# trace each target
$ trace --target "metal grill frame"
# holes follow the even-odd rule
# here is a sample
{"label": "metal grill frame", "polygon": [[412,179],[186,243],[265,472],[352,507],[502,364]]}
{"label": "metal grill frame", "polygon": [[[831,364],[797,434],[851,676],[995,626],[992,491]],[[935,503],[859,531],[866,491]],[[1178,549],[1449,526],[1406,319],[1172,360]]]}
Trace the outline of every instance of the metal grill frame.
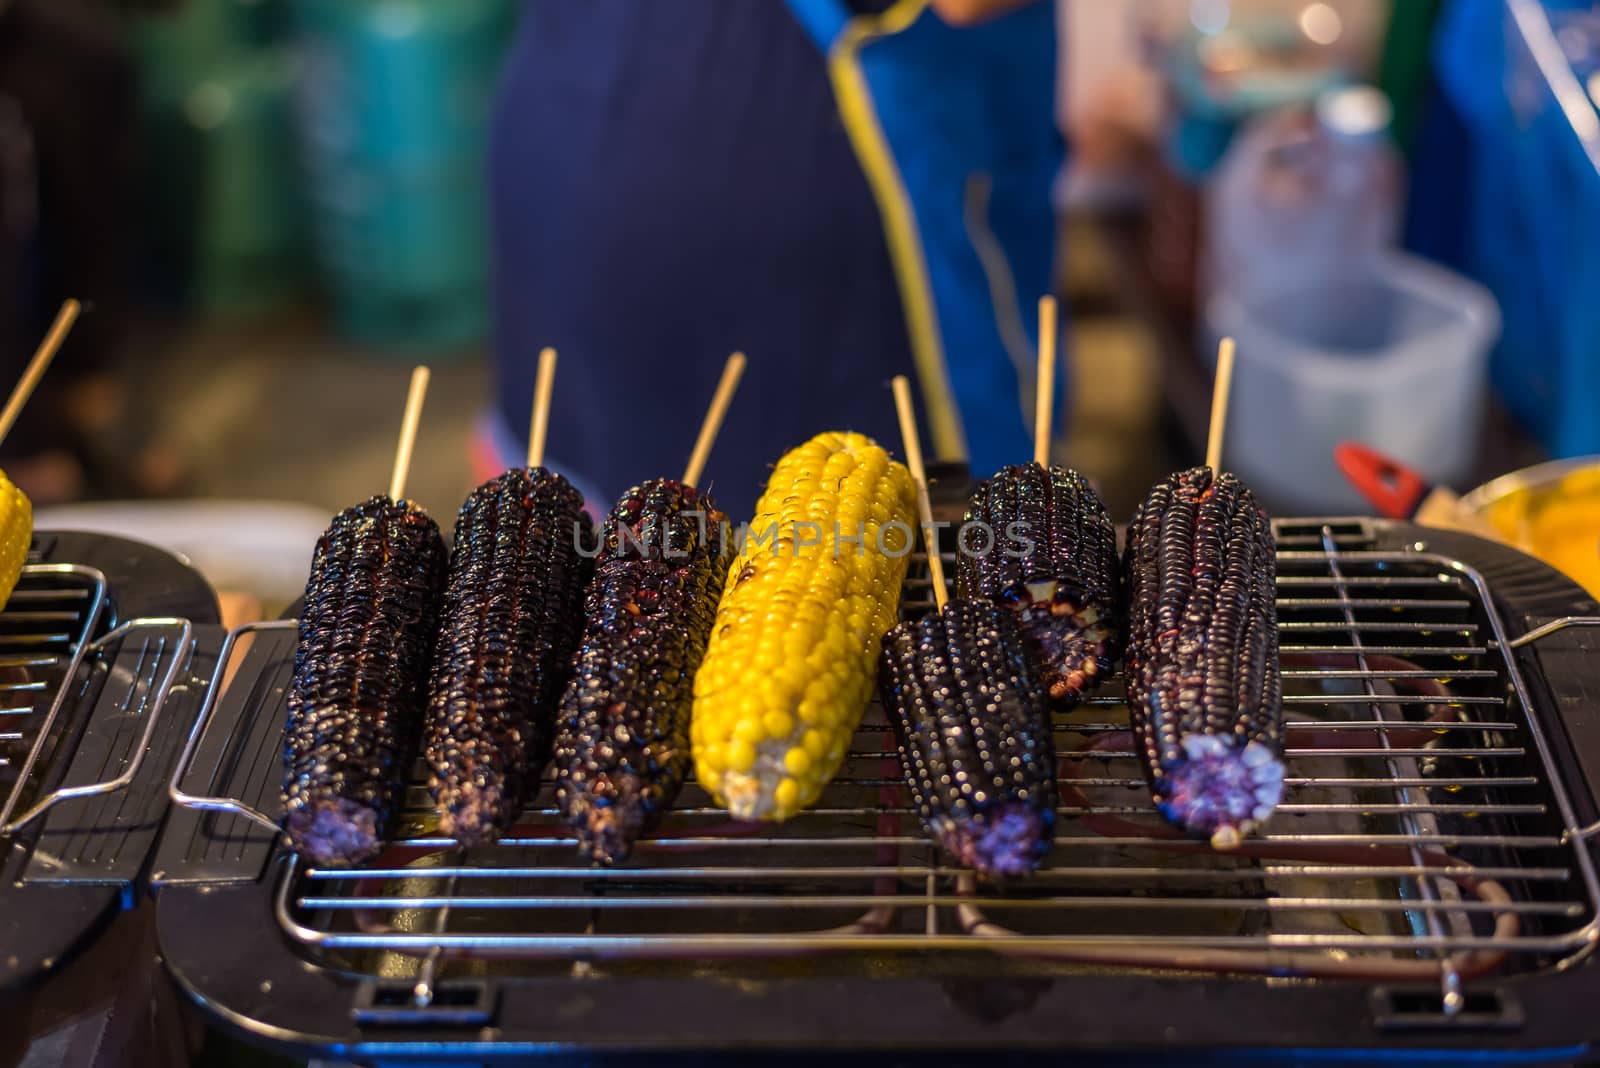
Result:
{"label": "metal grill frame", "polygon": [[[194,632],[191,620],[177,617],[147,617],[124,622],[96,639],[107,605],[109,581],[103,571],[84,564],[25,564],[18,585],[0,615],[0,622],[28,615],[27,609],[16,611],[17,604],[63,600],[63,590],[34,590],[31,580],[71,577],[87,584],[89,608],[76,616],[76,627],[66,634],[25,632],[0,634],[0,644],[49,646],[65,642],[68,647],[65,662],[53,686],[46,684],[49,703],[42,715],[35,705],[2,710],[23,717],[21,729],[7,734],[5,741],[29,741],[15,780],[0,806],[0,839],[20,833],[62,802],[113,793],[131,784],[141,768],[177,677],[187,660]],[[54,738],[59,719],[89,657],[98,656],[138,632],[173,630],[181,632],[166,670],[154,692],[142,732],[121,773],[107,780],[44,791],[21,815],[12,816],[29,787],[35,787],[40,758]],[[62,655],[42,652],[36,656],[0,657],[0,667],[37,667],[61,665]],[[55,622],[60,613],[33,613],[52,617],[36,622]],[[31,682],[25,688],[37,692],[39,688]]]}
{"label": "metal grill frame", "polygon": [[[1365,693],[1290,698],[1288,708],[1304,703],[1368,706],[1371,719],[1316,725],[1378,736],[1390,777],[1351,776],[1334,784],[1390,785],[1400,793],[1395,805],[1351,804],[1342,809],[1396,816],[1407,827],[1403,835],[1283,833],[1283,817],[1259,839],[1277,846],[1388,844],[1406,849],[1411,863],[1352,866],[1341,875],[1377,874],[1415,882],[1421,900],[1313,900],[1291,903],[1296,908],[1374,907],[1408,914],[1424,933],[1381,936],[1362,934],[1199,936],[1021,935],[991,922],[983,913],[1021,907],[1016,900],[959,886],[963,874],[934,858],[928,865],[850,868],[849,875],[921,879],[923,894],[824,896],[826,905],[861,909],[861,919],[840,929],[804,931],[584,935],[449,932],[450,910],[495,905],[517,912],[597,906],[581,885],[608,879],[687,879],[682,868],[640,866],[604,871],[464,862],[422,870],[382,863],[352,872],[307,871],[290,855],[273,874],[272,911],[282,932],[302,952],[344,968],[343,951],[387,950],[417,958],[416,1003],[428,1005],[441,964],[460,954],[583,961],[620,958],[781,956],[799,951],[992,951],[1083,960],[1132,954],[1145,967],[1177,966],[1197,951],[1265,951],[1266,971],[1298,973],[1306,955],[1374,951],[1417,957],[1440,984],[1446,1014],[1463,1006],[1459,953],[1562,954],[1561,967],[1590,951],[1600,930],[1600,883],[1573,805],[1512,650],[1542,636],[1532,632],[1511,643],[1483,575],[1456,557],[1413,550],[1367,551],[1348,547],[1372,543],[1367,526],[1317,522],[1308,536],[1305,520],[1278,523],[1282,564],[1327,564],[1328,577],[1282,576],[1279,603],[1303,611],[1285,591],[1319,585],[1336,593],[1326,606],[1340,610],[1342,624],[1316,624],[1306,631],[1344,628],[1352,643],[1337,652],[1357,658],[1357,667],[1320,674],[1316,678],[1362,681]],[[1386,633],[1385,625],[1356,625],[1354,612],[1393,607],[1427,607],[1429,599],[1402,601],[1352,595],[1352,588],[1442,586],[1443,581],[1400,577],[1398,582],[1342,574],[1342,568],[1379,565],[1431,568],[1457,579],[1470,598],[1437,606],[1481,611],[1491,640],[1456,647],[1500,665],[1486,674],[1506,680],[1514,706],[1495,720],[1439,725],[1439,731],[1527,730],[1543,775],[1508,778],[1503,785],[1549,787],[1560,835],[1471,835],[1441,833],[1431,817],[1450,808],[1412,800],[1414,790],[1451,781],[1417,775],[1412,765],[1435,750],[1387,744],[1399,722],[1385,712],[1397,705],[1439,702],[1377,692],[1375,680],[1421,676],[1484,677],[1483,670],[1378,672],[1367,659],[1419,650],[1363,645],[1363,635]],[[1451,876],[1570,879],[1575,873],[1583,899],[1558,908],[1542,902],[1471,902],[1439,894]],[[1433,866],[1429,851],[1447,845],[1566,849],[1572,854],[1567,868]],[[181,788],[221,687],[214,684],[174,772],[169,793],[176,804],[201,811],[230,812],[275,829],[276,820],[232,797],[191,795]],[[1583,923],[1564,933],[1542,936],[1462,934],[1462,917],[1473,912],[1558,914]],[[489,877],[566,878],[578,889],[570,899],[512,898],[485,903],[460,892],[462,884]],[[405,933],[329,930],[330,911],[356,908],[433,910],[432,929]],[[343,886],[390,878],[446,880],[447,891],[423,900],[343,894]],[[1150,844],[1102,838],[1059,840],[1055,863],[1043,878],[1094,878],[1093,868],[1074,868],[1063,851],[1077,844]],[[725,896],[659,895],[650,907],[689,908],[753,904]],[[883,921],[884,912],[917,911],[927,918],[923,932],[894,934]],[[902,607],[910,615],[931,607],[926,576],[909,579]],[[895,835],[866,838],[875,844],[914,847],[927,844],[912,816]],[[882,726],[858,736],[858,757],[889,758]],[[292,620],[243,628],[230,635],[217,671],[219,680],[238,641],[248,633],[293,627]],[[496,852],[558,845],[564,834],[505,838]],[[411,837],[392,843],[399,850],[457,850],[447,838]],[[812,814],[857,818],[878,813],[860,806],[831,807],[826,793]],[[815,907],[814,898],[761,896],[757,908]],[[1489,745],[1450,753],[1487,757],[1520,754],[1515,748]],[[1413,622],[1388,626],[1389,632],[1451,629],[1452,623]],[[1317,756],[1372,756],[1372,747],[1313,749]],[[1452,700],[1469,708],[1503,704],[1498,699],[1453,694]],[[657,848],[704,846],[708,840],[657,837]],[[743,878],[772,877],[774,869],[743,868],[716,873]],[[1129,814],[1143,806],[1066,812],[1067,816]],[[794,864],[777,872],[815,879],[830,873]],[[1509,815],[1541,810],[1512,804],[1493,811]],[[1067,907],[1090,908],[1100,904],[1092,897],[1071,899]],[[1070,724],[1071,731],[1115,728],[1116,724]],[[1120,697],[1098,697],[1090,707],[1120,704]],[[1374,972],[1352,969],[1349,977],[1372,978]],[[838,785],[879,786],[886,779]],[[963,893],[940,888],[951,879]],[[548,820],[547,806],[529,814]],[[860,753],[863,738],[878,748]],[[941,920],[955,911],[958,924]]]}

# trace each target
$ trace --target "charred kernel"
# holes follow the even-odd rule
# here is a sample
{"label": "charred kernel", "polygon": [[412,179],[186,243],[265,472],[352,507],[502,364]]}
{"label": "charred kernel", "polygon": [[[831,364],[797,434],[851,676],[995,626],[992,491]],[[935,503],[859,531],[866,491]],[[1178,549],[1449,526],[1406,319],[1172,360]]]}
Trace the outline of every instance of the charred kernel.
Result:
{"label": "charred kernel", "polygon": [[425,752],[433,800],[440,813],[440,832],[470,846],[493,840],[517,819],[550,756],[556,709],[582,622],[580,602],[593,564],[577,550],[596,543],[581,494],[562,477],[543,468],[513,469],[475,489],[460,509],[442,614],[441,634],[432,672]]}
{"label": "charred kernel", "polygon": [[[606,864],[624,860],[638,837],[652,829],[674,802],[690,767],[692,684],[705,653],[729,565],[724,545],[725,518],[708,496],[673,480],[652,480],[625,493],[606,521],[603,546],[585,604],[585,628],[572,680],[562,703],[555,765],[558,803],[588,860]],[[709,767],[720,768],[743,757],[735,744],[708,747],[702,758]]]}
{"label": "charred kernel", "polygon": [[1035,870],[1049,849],[1055,818],[1055,756],[1048,703],[1014,613],[990,602],[955,600],[936,613],[900,625],[888,634],[880,659],[879,690],[895,732],[904,776],[924,823],[944,850],[959,862],[986,876],[1016,876]]}
{"label": "charred kernel", "polygon": [[979,487],[969,503],[964,526],[970,530],[981,524],[992,532],[993,543],[985,547],[983,535],[974,535],[958,556],[957,589],[958,597],[1002,603],[1015,612],[1039,667],[1043,684],[1062,704],[1072,704],[1109,672],[1119,653],[1121,581],[1114,526],[1101,499],[1083,476],[1072,469],[1031,464],[1005,467]]}
{"label": "charred kernel", "polygon": [[1129,600],[1127,683],[1135,746],[1159,809],[1176,825],[1228,849],[1270,814],[1282,798],[1283,764],[1282,682],[1279,664],[1275,591],[1275,546],[1269,521],[1249,491],[1231,474],[1197,468],[1174,475],[1153,489],[1130,523],[1125,562]]}
{"label": "charred kernel", "polygon": [[296,852],[319,866],[348,866],[377,854],[403,794],[403,780],[415,753],[446,565],[446,550],[436,523],[416,504],[380,496],[339,513],[317,543],[301,612],[293,677],[287,695],[288,721],[284,744],[284,827]]}

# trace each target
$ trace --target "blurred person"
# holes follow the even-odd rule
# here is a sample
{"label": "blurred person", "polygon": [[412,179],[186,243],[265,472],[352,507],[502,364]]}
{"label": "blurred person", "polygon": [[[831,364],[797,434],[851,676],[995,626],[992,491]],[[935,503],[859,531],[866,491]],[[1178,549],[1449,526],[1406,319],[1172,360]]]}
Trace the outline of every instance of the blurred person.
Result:
{"label": "blurred person", "polygon": [[0,466],[40,505],[91,495],[127,497],[171,491],[181,477],[183,461],[170,447],[142,435],[130,417],[128,382],[109,363],[128,326],[135,114],[134,71],[110,7],[85,0],[0,0],[0,397],[11,390],[64,299],[78,297],[88,309],[0,452]]}
{"label": "blurred person", "polygon": [[858,429],[900,448],[887,380],[902,372],[919,381],[928,456],[969,459],[978,476],[1031,456],[1036,300],[1050,289],[1055,227],[1050,191],[1065,152],[1055,118],[1055,6],[1045,0],[591,0],[529,0],[499,93],[491,152],[498,413],[488,421],[478,461],[486,471],[521,462],[538,350],[553,344],[562,354],[549,442],[550,464],[572,475],[600,509],[633,482],[678,472],[727,353],[744,349],[750,366],[709,465],[709,484],[730,514],[746,515],[781,452],[823,429]]}

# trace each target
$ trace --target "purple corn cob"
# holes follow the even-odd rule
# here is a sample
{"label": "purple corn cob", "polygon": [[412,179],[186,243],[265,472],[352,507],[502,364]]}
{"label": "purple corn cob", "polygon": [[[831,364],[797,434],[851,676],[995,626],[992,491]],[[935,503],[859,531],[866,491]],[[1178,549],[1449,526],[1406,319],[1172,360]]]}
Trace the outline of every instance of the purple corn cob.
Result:
{"label": "purple corn cob", "polygon": [[881,698],[896,733],[902,769],[924,822],[940,846],[960,863],[985,876],[1018,876],[1035,870],[1049,850],[1055,821],[1056,764],[1047,699],[1013,612],[989,602],[954,600],[937,612],[897,626],[887,636],[880,659],[879,682]]}
{"label": "purple corn cob", "polygon": [[1069,706],[1109,676],[1118,652],[1120,581],[1115,529],[1102,501],[1082,475],[1072,469],[1031,464],[1004,467],[978,488],[969,503],[966,524],[987,524],[993,539],[986,552],[981,534],[967,534],[976,543],[959,555],[956,592],[961,598],[999,602],[1015,612],[1051,697]]}
{"label": "purple corn cob", "polygon": [[558,704],[582,624],[581,604],[593,562],[579,553],[578,543],[592,544],[591,525],[580,494],[564,477],[541,468],[517,468],[474,489],[460,510],[441,615],[441,631],[432,672],[424,756],[430,770],[430,791],[440,815],[439,831],[470,847],[492,841],[516,820],[549,759]]}
{"label": "purple corn cob", "polygon": [[651,480],[625,493],[608,518],[596,573],[587,595],[585,631],[561,710],[555,760],[558,805],[577,835],[580,852],[593,863],[610,864],[625,860],[638,836],[649,831],[670,808],[689,771],[693,681],[708,644],[728,565],[724,550],[725,518],[709,497],[680,482]]}
{"label": "purple corn cob", "polygon": [[1275,545],[1267,516],[1236,477],[1199,467],[1174,475],[1151,491],[1130,525],[1125,561],[1130,602],[1127,663],[1129,709],[1138,753],[1158,807],[1172,823],[1192,834],[1209,837],[1217,848],[1232,848],[1269,816],[1282,798],[1284,776],[1282,698],[1275,600]]}
{"label": "purple corn cob", "polygon": [[447,552],[436,523],[416,504],[380,496],[339,513],[318,542],[301,612],[284,747],[283,825],[296,852],[319,866],[348,866],[369,858],[380,850],[415,752]]}

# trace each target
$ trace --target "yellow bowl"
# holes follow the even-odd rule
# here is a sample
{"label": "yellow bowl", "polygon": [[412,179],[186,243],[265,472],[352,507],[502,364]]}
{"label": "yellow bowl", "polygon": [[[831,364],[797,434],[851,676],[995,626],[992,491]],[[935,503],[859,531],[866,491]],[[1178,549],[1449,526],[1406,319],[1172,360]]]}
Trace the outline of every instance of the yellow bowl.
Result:
{"label": "yellow bowl", "polygon": [[1581,584],[1592,595],[1600,599],[1600,457],[1592,456],[1551,462],[1527,468],[1488,482],[1461,498],[1461,509],[1485,519],[1507,543],[1556,567]]}

